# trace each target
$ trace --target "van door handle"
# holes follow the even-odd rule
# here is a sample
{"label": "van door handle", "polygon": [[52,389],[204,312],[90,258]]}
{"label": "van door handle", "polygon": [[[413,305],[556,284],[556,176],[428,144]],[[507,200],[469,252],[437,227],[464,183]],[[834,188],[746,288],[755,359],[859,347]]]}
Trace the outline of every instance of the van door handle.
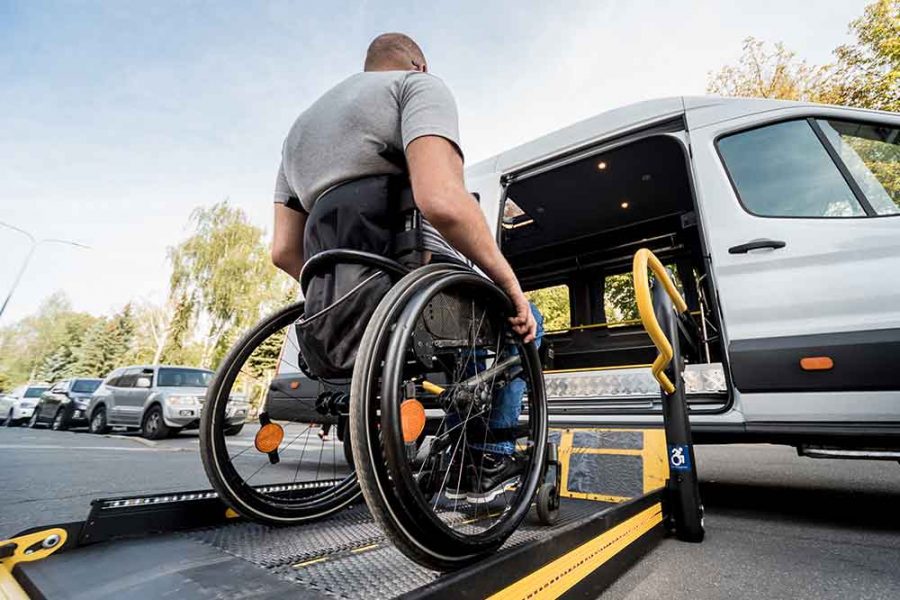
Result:
{"label": "van door handle", "polygon": [[780,249],[786,247],[786,242],[777,240],[765,239],[761,239],[734,246],[728,249],[729,254],[745,254],[753,250],[769,248],[770,249]]}

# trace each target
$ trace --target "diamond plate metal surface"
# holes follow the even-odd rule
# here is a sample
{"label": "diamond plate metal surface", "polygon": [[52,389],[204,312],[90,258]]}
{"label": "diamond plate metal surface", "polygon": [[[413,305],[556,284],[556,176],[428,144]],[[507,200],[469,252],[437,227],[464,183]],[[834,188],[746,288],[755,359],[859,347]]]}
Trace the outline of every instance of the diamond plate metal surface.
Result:
{"label": "diamond plate metal surface", "polygon": [[[389,598],[401,595],[437,579],[442,573],[426,569],[408,559],[387,540],[364,506],[357,506],[325,520],[301,526],[278,528],[243,522],[186,533],[188,537],[207,543],[233,555],[265,568],[281,578],[332,597],[347,599]],[[584,517],[612,508],[614,504],[581,500],[563,499],[559,522],[553,527],[539,525],[532,513],[504,545],[505,550],[544,536]]]}
{"label": "diamond plate metal surface", "polygon": [[[653,377],[649,367],[567,373],[545,373],[545,384],[549,399],[606,398],[642,398],[659,396],[659,384]],[[722,393],[726,391],[724,371],[721,362],[711,364],[687,365],[684,374],[687,394],[699,394]]]}

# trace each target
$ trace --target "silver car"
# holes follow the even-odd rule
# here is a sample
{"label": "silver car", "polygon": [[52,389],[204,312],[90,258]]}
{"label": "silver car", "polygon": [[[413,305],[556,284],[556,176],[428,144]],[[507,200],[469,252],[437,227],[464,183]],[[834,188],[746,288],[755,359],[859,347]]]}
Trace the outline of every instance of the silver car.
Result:
{"label": "silver car", "polygon": [[[112,426],[121,426],[140,429],[144,438],[159,439],[175,435],[183,429],[194,429],[198,427],[201,410],[213,373],[208,370],[182,366],[144,365],[119,368],[110,373],[93,395],[87,410],[90,419],[89,426],[92,433],[107,433]],[[235,435],[240,432],[248,413],[249,405],[240,398],[235,398],[228,405],[226,435]]]}

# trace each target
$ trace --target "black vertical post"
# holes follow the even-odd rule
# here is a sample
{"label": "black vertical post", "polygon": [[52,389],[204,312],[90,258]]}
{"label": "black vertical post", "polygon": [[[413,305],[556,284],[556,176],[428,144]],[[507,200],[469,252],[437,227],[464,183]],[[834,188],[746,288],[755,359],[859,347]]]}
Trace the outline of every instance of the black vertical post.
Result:
{"label": "black vertical post", "polygon": [[667,495],[676,535],[680,540],[691,542],[702,542],[704,535],[702,508],[683,379],[684,361],[680,351],[679,329],[676,321],[677,317],[672,303],[663,286],[657,283],[653,287],[653,300],[654,310],[661,327],[672,345],[674,357],[665,372],[676,388],[672,394],[662,391],[664,425],[666,437],[670,477],[668,482]]}

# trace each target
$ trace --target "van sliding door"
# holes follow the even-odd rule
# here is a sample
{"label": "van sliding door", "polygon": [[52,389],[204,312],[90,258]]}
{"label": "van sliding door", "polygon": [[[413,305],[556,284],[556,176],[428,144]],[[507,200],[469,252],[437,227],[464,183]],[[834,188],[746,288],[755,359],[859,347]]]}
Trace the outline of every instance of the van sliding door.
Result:
{"label": "van sliding door", "polygon": [[820,422],[862,423],[900,421],[900,280],[900,177],[900,117],[840,109],[797,107],[715,122],[706,113],[704,124],[689,119],[700,208],[720,300],[738,408],[749,423]]}

